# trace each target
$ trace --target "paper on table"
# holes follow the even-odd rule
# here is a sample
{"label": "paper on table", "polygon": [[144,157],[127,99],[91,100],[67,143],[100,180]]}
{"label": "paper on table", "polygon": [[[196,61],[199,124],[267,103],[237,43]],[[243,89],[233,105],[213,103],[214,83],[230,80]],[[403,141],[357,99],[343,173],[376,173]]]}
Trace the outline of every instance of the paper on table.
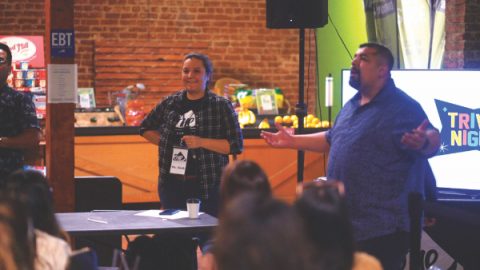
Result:
{"label": "paper on table", "polygon": [[[172,220],[184,218],[189,218],[188,216],[188,212],[186,211],[180,211],[172,215],[162,215],[158,214],[163,210],[157,210],[151,209],[153,210],[147,210],[136,214],[134,215],[141,216],[152,217],[166,219]],[[199,215],[203,214],[204,213],[199,213]]]}

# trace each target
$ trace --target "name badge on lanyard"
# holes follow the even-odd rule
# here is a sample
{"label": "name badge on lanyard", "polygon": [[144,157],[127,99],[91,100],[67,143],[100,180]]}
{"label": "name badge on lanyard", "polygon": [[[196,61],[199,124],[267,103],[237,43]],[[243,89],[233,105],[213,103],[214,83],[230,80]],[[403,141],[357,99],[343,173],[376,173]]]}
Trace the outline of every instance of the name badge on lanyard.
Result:
{"label": "name badge on lanyard", "polygon": [[187,166],[188,154],[188,149],[184,147],[176,146],[178,147],[173,147],[173,151],[170,170],[170,174],[185,175],[186,170]]}

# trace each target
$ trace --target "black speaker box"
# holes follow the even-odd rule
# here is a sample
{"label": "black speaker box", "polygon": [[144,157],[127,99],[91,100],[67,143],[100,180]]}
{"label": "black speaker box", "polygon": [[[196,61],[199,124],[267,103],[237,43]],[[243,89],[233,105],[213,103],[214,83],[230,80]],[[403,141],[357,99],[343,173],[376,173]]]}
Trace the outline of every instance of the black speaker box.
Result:
{"label": "black speaker box", "polygon": [[328,0],[266,0],[266,8],[267,28],[317,28],[322,27],[328,23]]}

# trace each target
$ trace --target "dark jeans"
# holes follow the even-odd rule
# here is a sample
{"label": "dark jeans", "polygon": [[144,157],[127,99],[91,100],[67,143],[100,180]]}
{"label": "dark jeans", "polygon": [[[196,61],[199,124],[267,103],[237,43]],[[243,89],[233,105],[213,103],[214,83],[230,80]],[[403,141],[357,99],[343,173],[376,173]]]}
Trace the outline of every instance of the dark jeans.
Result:
{"label": "dark jeans", "polygon": [[401,270],[407,253],[409,249],[409,232],[399,231],[392,234],[382,236],[357,242],[357,246],[358,250],[365,252],[376,257],[380,261],[382,265],[384,270]]}
{"label": "dark jeans", "polygon": [[209,199],[202,199],[200,182],[198,178],[184,180],[174,177],[168,177],[162,187],[159,187],[159,193],[161,204],[164,209],[171,208],[186,210],[186,200],[190,198],[198,198],[201,200],[200,211],[216,217],[218,215],[219,199],[219,190],[216,188],[216,192],[210,193]]}

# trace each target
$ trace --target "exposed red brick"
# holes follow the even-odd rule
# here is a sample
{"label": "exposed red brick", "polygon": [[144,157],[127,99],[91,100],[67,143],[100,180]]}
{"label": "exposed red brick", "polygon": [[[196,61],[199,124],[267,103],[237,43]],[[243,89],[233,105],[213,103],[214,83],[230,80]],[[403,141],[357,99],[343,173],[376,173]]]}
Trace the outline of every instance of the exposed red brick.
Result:
{"label": "exposed red brick", "polygon": [[463,52],[465,41],[465,19],[466,9],[465,0],[450,0],[446,2],[446,40],[444,60],[444,68],[450,69],[454,69],[463,68],[464,62],[464,56]]}
{"label": "exposed red brick", "polygon": [[[298,93],[298,29],[266,29],[265,8],[265,0],[83,0],[75,2],[75,23],[76,61],[79,66],[79,87],[94,87],[94,42],[102,40],[118,42],[119,46],[124,42],[151,42],[180,41],[195,42],[202,41],[211,43],[205,53],[210,54],[215,66],[214,79],[225,77],[234,77],[253,87],[281,87],[293,106],[297,101]],[[479,39],[480,33],[474,32],[480,22],[477,1],[455,0],[447,0],[446,5],[446,51],[444,64],[446,68],[464,68],[464,50],[470,50],[469,44]],[[7,35],[44,35],[43,0],[14,0],[0,3],[0,33]],[[304,75],[311,80],[305,83],[310,112],[314,111],[314,103],[316,87],[315,83],[316,79],[314,45],[311,54],[306,47],[305,70],[310,76]],[[306,42],[314,38],[307,29]],[[480,56],[472,49],[471,57],[476,58]],[[310,56],[310,68],[306,67]],[[156,95],[146,95],[152,98]]]}

